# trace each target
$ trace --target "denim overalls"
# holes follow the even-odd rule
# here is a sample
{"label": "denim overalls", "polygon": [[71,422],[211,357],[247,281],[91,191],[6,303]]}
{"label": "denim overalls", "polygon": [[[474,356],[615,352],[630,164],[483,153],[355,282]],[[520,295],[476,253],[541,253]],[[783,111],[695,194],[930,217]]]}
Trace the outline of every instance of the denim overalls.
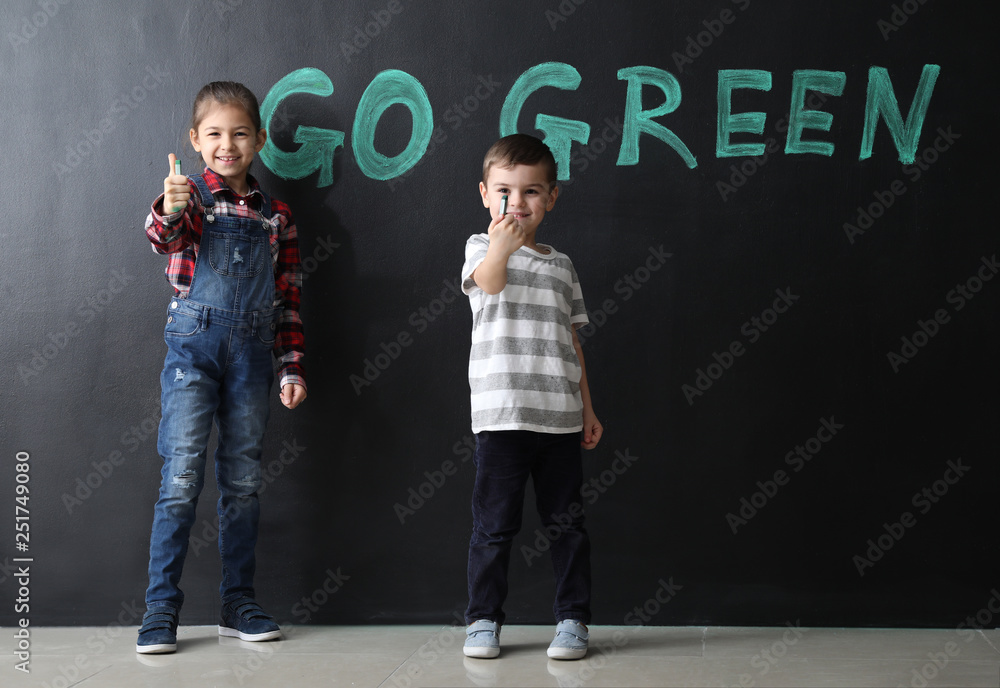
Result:
{"label": "denim overalls", "polygon": [[258,533],[260,469],[263,436],[269,414],[270,390],[274,377],[272,356],[279,310],[274,308],[275,284],[270,245],[270,199],[265,193],[259,220],[214,215],[214,198],[201,175],[192,175],[205,209],[202,236],[189,295],[171,300],[164,334],[167,352],[161,379],[162,418],[159,426],[158,451],[164,461],[159,498],[154,508],[146,607],[167,605],[179,610],[184,596],[178,586],[194,521],[197,501],[204,483],[207,448],[213,418],[218,426],[218,445],[215,457],[216,478],[219,491],[219,547],[222,564],[221,594],[223,603],[245,595],[253,598],[254,551]]}

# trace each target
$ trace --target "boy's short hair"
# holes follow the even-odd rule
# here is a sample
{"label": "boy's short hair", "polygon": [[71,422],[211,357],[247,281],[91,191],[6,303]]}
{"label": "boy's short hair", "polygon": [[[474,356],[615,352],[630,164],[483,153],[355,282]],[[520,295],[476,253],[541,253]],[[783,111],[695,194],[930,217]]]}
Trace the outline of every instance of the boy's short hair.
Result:
{"label": "boy's short hair", "polygon": [[490,169],[494,166],[508,169],[520,164],[529,165],[544,164],[547,180],[551,186],[557,182],[557,167],[553,154],[547,145],[539,139],[533,136],[524,134],[514,134],[503,137],[493,144],[484,157],[482,180],[485,185]]}

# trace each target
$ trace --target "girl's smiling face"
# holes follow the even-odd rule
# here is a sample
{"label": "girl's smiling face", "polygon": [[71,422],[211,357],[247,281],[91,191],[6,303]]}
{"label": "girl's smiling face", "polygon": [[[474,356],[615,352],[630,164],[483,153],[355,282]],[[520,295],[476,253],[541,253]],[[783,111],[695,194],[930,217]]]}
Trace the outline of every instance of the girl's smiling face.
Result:
{"label": "girl's smiling face", "polygon": [[266,141],[266,133],[263,129],[257,130],[248,113],[240,105],[216,102],[210,106],[198,125],[197,130],[191,129],[189,134],[192,145],[208,167],[223,177],[231,189],[242,196],[249,192],[246,176],[255,154],[261,150]]}

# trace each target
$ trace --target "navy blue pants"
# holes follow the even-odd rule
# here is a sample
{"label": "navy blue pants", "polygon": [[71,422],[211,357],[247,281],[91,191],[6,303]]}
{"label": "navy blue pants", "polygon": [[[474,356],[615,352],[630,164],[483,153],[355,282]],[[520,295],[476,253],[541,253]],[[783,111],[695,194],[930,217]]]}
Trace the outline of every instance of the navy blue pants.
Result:
{"label": "navy blue pants", "polygon": [[551,555],[556,587],[553,609],[556,622],[570,618],[589,624],[591,583],[589,537],[584,527],[584,513],[581,499],[582,473],[580,433],[555,434],[526,431],[485,431],[478,433],[474,460],[477,470],[472,503],[473,529],[470,543],[468,569],[469,606],[465,615],[467,624],[481,618],[504,624],[503,606],[508,593],[508,571],[513,540],[521,527],[525,489],[530,475],[533,482],[542,533],[521,549],[529,564],[546,549]]}

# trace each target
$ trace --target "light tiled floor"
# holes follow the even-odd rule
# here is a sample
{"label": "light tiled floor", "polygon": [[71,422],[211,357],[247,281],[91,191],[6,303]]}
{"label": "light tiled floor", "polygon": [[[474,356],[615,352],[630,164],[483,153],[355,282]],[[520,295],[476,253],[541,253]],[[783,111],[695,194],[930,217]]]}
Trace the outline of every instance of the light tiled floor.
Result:
{"label": "light tiled floor", "polygon": [[217,636],[216,626],[181,627],[176,655],[137,655],[134,650],[137,627],[31,628],[29,675],[19,671],[13,628],[0,629],[6,645],[0,660],[0,687],[38,686],[42,688],[94,688],[263,686],[285,688],[340,686],[414,688],[421,686],[901,686],[1000,686],[1000,631],[876,629],[594,626],[588,658],[574,662],[549,661],[544,653],[553,629],[546,626],[508,626],[503,628],[501,657],[493,660],[472,660],[462,656],[463,628],[441,626],[286,626],[284,641],[254,644]]}

